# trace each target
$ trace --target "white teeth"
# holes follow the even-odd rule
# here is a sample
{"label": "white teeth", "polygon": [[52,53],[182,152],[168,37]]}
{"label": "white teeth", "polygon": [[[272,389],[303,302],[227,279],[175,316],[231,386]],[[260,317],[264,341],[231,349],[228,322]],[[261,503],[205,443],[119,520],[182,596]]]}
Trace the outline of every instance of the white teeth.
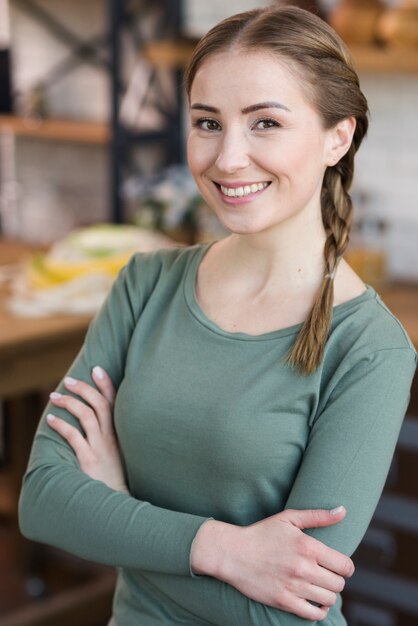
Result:
{"label": "white teeth", "polygon": [[266,188],[270,184],[267,182],[261,182],[243,186],[244,187],[231,188],[220,185],[223,194],[229,197],[238,197],[247,196],[251,194],[262,190]]}

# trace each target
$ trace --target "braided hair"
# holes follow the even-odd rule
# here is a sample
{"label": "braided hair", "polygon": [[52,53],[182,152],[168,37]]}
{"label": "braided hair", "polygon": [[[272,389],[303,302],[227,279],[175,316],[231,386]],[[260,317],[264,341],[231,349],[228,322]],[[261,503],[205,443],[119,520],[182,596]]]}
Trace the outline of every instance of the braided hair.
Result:
{"label": "braided hair", "polygon": [[312,374],[321,363],[332,320],[334,292],[334,279],[338,265],[347,248],[352,218],[352,203],[349,193],[354,171],[354,156],[367,132],[368,124],[368,107],[366,99],[359,86],[359,81],[348,49],[332,28],[316,15],[297,7],[273,6],[240,13],[224,20],[211,29],[199,42],[185,72],[185,86],[189,97],[195,75],[204,60],[215,53],[236,49],[246,52],[265,50],[286,61],[287,67],[293,72],[305,94],[320,116],[324,129],[330,129],[346,118],[355,117],[356,125],[352,143],[348,151],[335,165],[327,167],[323,180],[321,194],[321,209],[326,238],[324,249],[324,276],[312,308],[287,356],[287,363],[296,368],[303,374]]}

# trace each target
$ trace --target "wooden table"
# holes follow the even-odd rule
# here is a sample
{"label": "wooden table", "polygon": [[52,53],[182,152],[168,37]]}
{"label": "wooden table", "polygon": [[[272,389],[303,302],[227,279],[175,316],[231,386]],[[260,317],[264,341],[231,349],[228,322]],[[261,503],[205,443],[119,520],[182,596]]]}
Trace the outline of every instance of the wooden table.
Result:
{"label": "wooden table", "polygon": [[[32,319],[16,317],[7,311],[7,289],[0,286],[0,399],[5,400],[6,418],[8,422],[8,464],[0,473],[0,513],[16,518],[18,498],[22,476],[25,470],[34,433],[43,407],[42,403],[47,393],[53,389],[65,373],[80,349],[90,320],[89,316],[57,316]],[[114,576],[105,573],[74,589],[70,589],[39,604],[34,604],[0,618],[1,626],[69,626],[75,623],[79,626],[93,625],[92,614],[104,624],[109,615],[114,585]],[[21,244],[0,239],[0,265],[13,264],[28,254],[28,247]],[[16,550],[20,563],[30,563],[34,545],[20,537],[16,529]]]}
{"label": "wooden table", "polygon": [[[16,512],[18,495],[22,474],[25,468],[33,435],[41,410],[39,399],[35,396],[42,390],[46,392],[52,390],[65,373],[81,346],[90,319],[86,316],[60,316],[37,318],[19,318],[9,312],[6,305],[8,296],[7,287],[0,287],[0,399],[9,401],[8,410],[13,414],[9,424],[10,438],[10,446],[9,455],[12,460],[10,472],[0,472],[0,512]],[[11,266],[29,254],[28,247],[21,244],[0,239],[0,266]]]}

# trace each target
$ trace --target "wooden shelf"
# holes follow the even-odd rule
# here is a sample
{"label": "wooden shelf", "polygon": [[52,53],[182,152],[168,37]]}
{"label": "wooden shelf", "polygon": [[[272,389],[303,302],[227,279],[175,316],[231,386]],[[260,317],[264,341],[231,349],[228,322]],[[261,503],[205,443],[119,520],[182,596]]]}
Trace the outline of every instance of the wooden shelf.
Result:
{"label": "wooden shelf", "polygon": [[170,70],[183,68],[188,62],[195,46],[195,42],[191,41],[161,40],[159,41],[150,42],[144,49],[144,55],[155,67],[163,69],[170,69]]}
{"label": "wooden shelf", "polygon": [[61,120],[26,118],[10,115],[0,115],[0,132],[9,131],[19,136],[50,140],[72,142],[88,144],[107,144],[110,140],[110,128],[106,123],[92,122],[87,122],[68,120]]}
{"label": "wooden shelf", "polygon": [[361,47],[357,46],[351,46],[350,49],[352,53],[357,70],[384,73],[418,73],[418,50],[407,48],[396,47],[390,48],[383,48],[368,46]]}
{"label": "wooden shelf", "polygon": [[[368,46],[350,46],[356,66],[359,71],[383,72],[392,73],[418,73],[418,50],[409,48]],[[192,41],[183,41],[164,40],[149,43],[144,52],[147,59],[155,66],[170,69],[184,67],[189,60],[196,42]]]}

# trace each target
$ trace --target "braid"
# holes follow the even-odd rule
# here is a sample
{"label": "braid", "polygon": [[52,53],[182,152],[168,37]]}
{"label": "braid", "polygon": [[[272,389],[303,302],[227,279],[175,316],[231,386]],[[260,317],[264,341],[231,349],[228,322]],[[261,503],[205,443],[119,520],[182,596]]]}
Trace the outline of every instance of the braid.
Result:
{"label": "braid", "polygon": [[327,234],[324,250],[326,265],[329,274],[333,277],[339,261],[345,252],[348,244],[352,218],[352,203],[348,191],[352,182],[353,174],[354,146],[351,146],[350,150],[335,166],[327,168],[323,182],[321,202],[323,223]]}
{"label": "braid", "polygon": [[352,216],[352,203],[348,191],[352,181],[353,173],[353,164],[355,148],[351,146],[350,150],[335,166],[327,168],[324,178],[321,198],[323,223],[327,234],[324,250],[326,272],[312,308],[287,358],[287,362],[305,374],[310,374],[315,371],[322,360],[325,346],[331,328],[334,293],[334,279],[338,264],[348,245]]}

